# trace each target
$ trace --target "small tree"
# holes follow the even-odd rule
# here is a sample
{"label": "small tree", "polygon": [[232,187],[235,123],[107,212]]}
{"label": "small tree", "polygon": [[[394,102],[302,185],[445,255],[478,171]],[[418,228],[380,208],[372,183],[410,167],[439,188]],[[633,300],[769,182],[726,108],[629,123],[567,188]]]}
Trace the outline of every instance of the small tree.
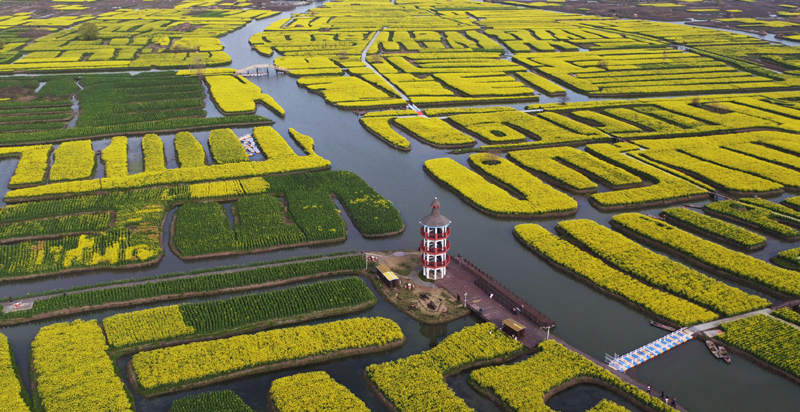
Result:
{"label": "small tree", "polygon": [[89,22],[81,25],[78,30],[78,35],[81,40],[97,40],[99,36],[99,30],[96,24]]}
{"label": "small tree", "polygon": [[599,62],[598,60],[597,67],[598,67],[605,70],[608,68],[608,62],[604,60],[600,60]]}
{"label": "small tree", "polygon": [[196,52],[192,54],[192,67],[196,72],[196,76],[202,83],[203,79],[205,66],[205,60],[200,53]]}

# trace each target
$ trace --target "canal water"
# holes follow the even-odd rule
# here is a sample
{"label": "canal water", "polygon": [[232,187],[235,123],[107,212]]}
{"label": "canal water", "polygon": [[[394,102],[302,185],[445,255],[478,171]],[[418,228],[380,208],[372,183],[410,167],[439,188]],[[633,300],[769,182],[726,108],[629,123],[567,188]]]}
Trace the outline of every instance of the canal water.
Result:
{"label": "canal water", "polygon": [[[0,287],[0,296],[15,296],[113,280],[139,278],[179,271],[349,250],[382,251],[416,248],[419,243],[418,221],[430,212],[429,203],[437,196],[442,204],[441,213],[452,220],[452,254],[463,255],[556,321],[555,334],[594,357],[603,360],[605,353],[625,353],[661,337],[666,333],[649,325],[647,316],[551,268],[518,243],[512,236],[513,225],[534,222],[552,230],[560,219],[538,220],[497,219],[482,214],[430,179],[421,169],[425,160],[448,156],[466,165],[468,155],[452,155],[411,140],[411,152],[396,151],[363,129],[351,111],[337,109],[298,85],[293,77],[274,74],[250,79],[286,109],[286,118],[279,118],[261,106],[256,112],[277,122],[273,127],[285,137],[298,154],[303,154],[287,136],[290,126],[314,138],[317,153],[331,161],[333,170],[352,170],[388,199],[392,200],[404,218],[407,230],[399,236],[381,239],[364,239],[356,230],[349,230],[347,241],[337,244],[215,259],[183,262],[166,249],[164,259],[155,266],[133,270],[104,270],[10,284]],[[692,341],[631,371],[641,382],[667,392],[692,412],[768,410],[772,412],[796,412],[800,403],[800,387],[735,355],[731,365],[715,360],[700,341]],[[135,395],[138,412],[166,412],[176,398],[209,390],[232,389],[257,411],[265,411],[266,394],[273,379],[300,372],[324,370],[355,393],[374,411],[386,411],[386,407],[369,391],[362,374],[369,364],[405,357],[432,347],[447,335],[476,322],[471,316],[440,326],[423,325],[413,321],[380,298],[376,307],[349,316],[385,316],[399,323],[408,339],[404,346],[393,351],[241,379],[201,389],[147,399]],[[31,388],[28,374],[30,345],[38,330],[44,325],[76,319],[101,319],[111,315],[159,305],[142,306],[62,318],[0,329],[10,339],[27,388]],[[247,39],[274,21],[288,17],[288,12],[254,23],[221,39],[236,68],[272,61],[251,51]],[[581,385],[550,399],[551,408],[564,412],[582,412],[604,398],[622,402],[614,394],[591,385]],[[474,408],[481,411],[500,411],[495,405],[472,390],[466,383],[468,372],[447,379],[451,387]],[[607,226],[613,214],[600,212],[590,206],[586,197],[576,196],[579,206],[575,218],[590,219]],[[141,137],[130,137],[129,166],[132,173],[142,171]],[[769,247],[752,255],[765,260],[793,245],[769,237]],[[17,160],[0,160],[0,196],[4,194]],[[169,168],[177,168],[173,144],[174,135],[163,135]],[[593,100],[571,91],[570,101]],[[195,132],[195,136],[205,144],[208,132]],[[640,212],[657,215],[662,209],[654,207]],[[94,144],[96,150],[107,146],[108,139]],[[206,108],[214,116],[216,111],[210,101]],[[234,129],[239,136],[253,130]],[[120,367],[129,360],[129,356],[120,360]],[[556,101],[542,95],[542,102]],[[311,7],[307,6],[293,11],[299,13]],[[173,211],[168,214],[167,225],[171,222]],[[344,213],[349,228],[354,227]]]}

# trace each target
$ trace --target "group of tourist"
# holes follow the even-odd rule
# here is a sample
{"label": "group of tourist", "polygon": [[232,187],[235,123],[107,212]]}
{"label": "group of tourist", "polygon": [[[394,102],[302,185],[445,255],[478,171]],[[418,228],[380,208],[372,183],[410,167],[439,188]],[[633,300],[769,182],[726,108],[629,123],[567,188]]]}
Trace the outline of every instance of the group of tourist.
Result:
{"label": "group of tourist", "polygon": [[[672,397],[672,399],[671,400],[669,394],[665,394],[665,393],[662,389],[660,397],[661,401],[662,400],[668,405],[674,408],[676,408],[676,401],[677,397]],[[651,395],[652,385],[648,384],[647,389],[647,393]]]}

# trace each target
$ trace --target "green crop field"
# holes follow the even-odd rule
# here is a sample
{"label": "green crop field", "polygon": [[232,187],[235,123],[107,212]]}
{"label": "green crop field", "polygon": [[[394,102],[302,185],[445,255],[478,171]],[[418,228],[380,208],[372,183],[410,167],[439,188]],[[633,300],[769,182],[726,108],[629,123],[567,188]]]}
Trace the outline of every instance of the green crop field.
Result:
{"label": "green crop field", "polygon": [[[583,0],[338,0],[326,2],[225,0],[40,0],[0,2],[0,324],[0,409],[12,412],[365,411],[436,412],[585,410],[591,412],[706,410],[795,412],[800,396],[791,382],[799,382],[800,212],[800,1],[708,0],[654,0],[642,3]],[[668,333],[653,328],[690,328],[694,338],[632,373],[614,358]],[[707,337],[729,348],[733,365],[695,357]],[[434,222],[435,232],[420,230],[417,222]]]}

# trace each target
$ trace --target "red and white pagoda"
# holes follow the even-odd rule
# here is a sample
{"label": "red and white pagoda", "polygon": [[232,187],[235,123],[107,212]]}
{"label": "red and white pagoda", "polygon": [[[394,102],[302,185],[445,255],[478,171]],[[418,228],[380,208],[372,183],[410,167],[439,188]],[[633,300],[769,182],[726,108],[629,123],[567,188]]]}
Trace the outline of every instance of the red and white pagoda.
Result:
{"label": "red and white pagoda", "polygon": [[450,248],[448,238],[450,234],[450,220],[440,214],[439,209],[441,205],[435,197],[431,205],[432,209],[431,214],[422,219],[420,223],[422,226],[420,232],[423,238],[420,244],[421,258],[421,262],[423,265],[423,273],[426,278],[432,280],[440,279],[444,277],[446,272],[446,268],[450,261],[450,257],[447,253]]}

